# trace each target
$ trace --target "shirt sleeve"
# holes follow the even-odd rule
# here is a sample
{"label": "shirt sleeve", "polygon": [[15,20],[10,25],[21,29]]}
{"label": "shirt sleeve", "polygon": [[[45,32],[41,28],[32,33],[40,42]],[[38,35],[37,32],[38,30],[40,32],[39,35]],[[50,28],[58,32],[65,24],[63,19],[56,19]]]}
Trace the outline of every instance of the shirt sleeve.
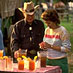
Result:
{"label": "shirt sleeve", "polygon": [[64,28],[61,35],[62,44],[61,49],[62,53],[63,51],[64,53],[67,48],[70,52],[71,49],[71,46],[70,39],[68,31]]}
{"label": "shirt sleeve", "polygon": [[19,38],[17,26],[15,25],[12,31],[10,44],[10,47],[12,51],[13,52],[19,49],[19,44],[18,43],[19,41],[18,40]]}

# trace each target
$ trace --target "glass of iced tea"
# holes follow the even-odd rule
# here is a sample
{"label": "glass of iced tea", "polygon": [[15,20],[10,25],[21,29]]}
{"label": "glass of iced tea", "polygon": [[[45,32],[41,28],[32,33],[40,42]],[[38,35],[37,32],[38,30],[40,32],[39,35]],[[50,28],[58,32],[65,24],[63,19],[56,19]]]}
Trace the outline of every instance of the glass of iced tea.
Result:
{"label": "glass of iced tea", "polygon": [[29,63],[29,70],[31,71],[35,70],[35,61],[34,60],[30,60]]}
{"label": "glass of iced tea", "polygon": [[46,61],[48,52],[46,51],[38,51],[37,54],[40,59],[41,68],[42,67],[46,67]]}
{"label": "glass of iced tea", "polygon": [[22,59],[18,61],[18,70],[24,70],[24,59],[23,61]]}
{"label": "glass of iced tea", "polygon": [[3,50],[0,50],[0,57],[3,57]]}
{"label": "glass of iced tea", "polygon": [[9,56],[6,60],[6,62],[7,66],[6,64],[7,70],[11,70],[12,72],[13,68],[13,58]]}
{"label": "glass of iced tea", "polygon": [[27,50],[21,50],[19,53],[19,57],[26,56],[27,54]]}

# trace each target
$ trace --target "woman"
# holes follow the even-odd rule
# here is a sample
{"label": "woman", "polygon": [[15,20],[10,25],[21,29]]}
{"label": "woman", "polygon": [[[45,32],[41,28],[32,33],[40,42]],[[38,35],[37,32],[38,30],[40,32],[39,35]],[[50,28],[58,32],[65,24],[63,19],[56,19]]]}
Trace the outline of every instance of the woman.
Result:
{"label": "woman", "polygon": [[59,17],[56,11],[57,10],[49,9],[51,10],[46,10],[46,11],[42,13],[41,17],[44,21],[48,27],[45,29],[45,32],[43,42],[42,42],[39,44],[42,49],[47,49],[48,53],[47,65],[52,65],[56,66],[56,65],[61,67],[62,71],[62,73],[68,73],[68,69],[67,54],[66,53],[70,51],[71,45],[69,38],[69,35],[67,31],[64,27],[59,25],[60,23]]}

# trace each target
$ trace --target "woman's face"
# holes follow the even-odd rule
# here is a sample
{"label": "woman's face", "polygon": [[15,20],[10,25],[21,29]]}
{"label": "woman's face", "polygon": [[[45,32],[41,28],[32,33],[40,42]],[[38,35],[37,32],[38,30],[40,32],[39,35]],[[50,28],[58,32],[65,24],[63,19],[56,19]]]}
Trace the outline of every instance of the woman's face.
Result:
{"label": "woman's face", "polygon": [[46,23],[47,27],[48,26],[52,29],[56,29],[57,26],[56,23],[49,20],[44,21],[46,20],[43,21]]}

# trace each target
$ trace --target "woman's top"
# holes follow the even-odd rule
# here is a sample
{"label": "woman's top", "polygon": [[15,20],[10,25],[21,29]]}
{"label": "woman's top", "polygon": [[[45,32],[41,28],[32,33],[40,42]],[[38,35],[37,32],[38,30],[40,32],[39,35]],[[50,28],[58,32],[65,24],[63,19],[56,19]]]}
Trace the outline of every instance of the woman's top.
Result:
{"label": "woman's top", "polygon": [[45,30],[45,33],[43,41],[48,43],[49,44],[57,46],[60,46],[61,47],[61,51],[53,50],[55,49],[48,48],[48,58],[53,59],[57,59],[62,58],[68,55],[66,54],[65,50],[67,47],[70,51],[71,45],[69,38],[69,35],[66,29],[62,26],[58,27],[60,28],[54,29],[50,29],[48,26]]}

